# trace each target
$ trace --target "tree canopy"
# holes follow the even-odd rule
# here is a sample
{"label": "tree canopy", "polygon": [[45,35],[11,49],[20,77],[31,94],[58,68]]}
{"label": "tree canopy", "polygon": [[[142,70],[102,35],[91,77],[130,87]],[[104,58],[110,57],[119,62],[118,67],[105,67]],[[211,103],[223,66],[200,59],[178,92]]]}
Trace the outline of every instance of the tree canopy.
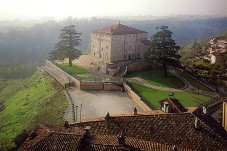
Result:
{"label": "tree canopy", "polygon": [[78,33],[76,30],[74,25],[70,25],[65,27],[61,30],[61,33],[58,39],[60,40],[55,44],[55,49],[51,52],[49,54],[49,59],[54,61],[57,60],[62,61],[66,58],[68,58],[69,62],[69,66],[72,66],[72,61],[77,58],[81,55],[81,51],[77,48],[81,43],[81,41],[80,37],[81,33]]}
{"label": "tree canopy", "polygon": [[194,41],[182,47],[179,52],[182,57],[181,59],[185,59],[194,58],[195,56],[199,56],[197,57],[207,54],[207,50],[209,47],[210,46],[208,42],[207,41],[197,40],[198,41]]}
{"label": "tree canopy", "polygon": [[156,30],[159,30],[151,37],[151,41],[147,51],[145,53],[145,60],[149,62],[157,64],[161,64],[164,70],[165,76],[168,76],[167,71],[167,66],[171,64],[172,65],[173,65],[179,62],[180,55],[179,57],[178,52],[178,51],[180,48],[181,47],[177,46],[175,42],[172,38],[172,33],[169,29],[168,31],[168,26],[160,26],[162,27],[157,27]]}

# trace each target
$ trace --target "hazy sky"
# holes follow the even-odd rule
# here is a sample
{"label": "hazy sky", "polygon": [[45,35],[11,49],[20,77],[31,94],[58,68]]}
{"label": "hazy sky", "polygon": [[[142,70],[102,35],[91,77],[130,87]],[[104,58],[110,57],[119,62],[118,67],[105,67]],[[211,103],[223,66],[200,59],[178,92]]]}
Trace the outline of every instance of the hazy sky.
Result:
{"label": "hazy sky", "polygon": [[58,19],[70,16],[75,17],[80,17],[103,16],[126,16],[143,15],[163,16],[184,14],[215,15],[227,15],[227,0],[0,0],[0,20],[6,20],[8,19],[12,20],[17,19],[36,19],[41,18],[47,16],[52,16]]}

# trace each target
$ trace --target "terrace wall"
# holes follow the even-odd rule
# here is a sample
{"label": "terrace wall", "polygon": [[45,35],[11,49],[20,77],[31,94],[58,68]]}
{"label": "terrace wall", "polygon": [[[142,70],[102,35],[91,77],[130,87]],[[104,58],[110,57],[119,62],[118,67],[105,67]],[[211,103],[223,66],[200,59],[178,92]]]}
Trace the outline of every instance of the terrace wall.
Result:
{"label": "terrace wall", "polygon": [[123,83],[123,85],[125,90],[128,94],[136,103],[140,105],[141,108],[145,111],[151,111],[151,110],[142,100],[126,83]]}
{"label": "terrace wall", "polygon": [[153,68],[154,66],[152,64],[144,62],[138,62],[131,64],[127,66],[126,65],[126,70],[125,71],[122,75],[122,77],[126,76],[129,72],[138,71],[140,71]]}

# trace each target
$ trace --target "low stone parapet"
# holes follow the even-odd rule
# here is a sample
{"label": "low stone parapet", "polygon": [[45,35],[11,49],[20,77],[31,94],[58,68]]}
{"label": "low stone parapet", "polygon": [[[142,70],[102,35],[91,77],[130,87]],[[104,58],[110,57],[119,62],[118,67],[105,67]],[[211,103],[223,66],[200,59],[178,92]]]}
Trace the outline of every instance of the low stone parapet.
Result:
{"label": "low stone parapet", "polygon": [[132,99],[145,111],[151,111],[151,108],[148,107],[136,93],[125,83],[123,83],[124,88],[125,90]]}
{"label": "low stone parapet", "polygon": [[104,88],[104,83],[102,82],[80,82],[80,89],[83,90],[103,90]]}

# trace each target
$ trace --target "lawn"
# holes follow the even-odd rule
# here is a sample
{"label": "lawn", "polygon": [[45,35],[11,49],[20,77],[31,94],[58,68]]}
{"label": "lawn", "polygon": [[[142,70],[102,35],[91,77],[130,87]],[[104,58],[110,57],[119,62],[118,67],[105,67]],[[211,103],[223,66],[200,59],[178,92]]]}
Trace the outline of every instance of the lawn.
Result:
{"label": "lawn", "polygon": [[184,83],[178,78],[174,76],[170,73],[167,74],[170,76],[166,77],[165,77],[163,72],[161,71],[151,70],[147,70],[145,71],[141,71],[131,72],[127,75],[126,79],[127,78],[139,77],[143,79],[148,83],[152,85],[160,86],[165,87],[177,88],[181,88],[184,87]]}
{"label": "lawn", "polygon": [[57,124],[63,125],[64,121],[64,112],[68,105],[67,101],[60,86],[53,82],[50,78],[44,75],[40,72],[36,72],[33,76],[27,79],[21,81],[17,80],[11,81],[0,94],[0,129],[1,134],[0,137],[0,144],[1,150],[9,150],[15,147],[14,141],[15,137],[19,134],[24,130],[29,130],[33,129],[36,125],[41,123],[48,124]]}
{"label": "lawn", "polygon": [[66,63],[62,63],[64,64],[58,64],[59,67],[68,72],[75,75],[87,73],[88,71],[85,69],[81,67],[77,66],[73,64],[74,65],[70,66]]}
{"label": "lawn", "polygon": [[211,92],[215,92],[213,91],[199,82],[195,80],[189,76],[185,74],[180,71],[176,71],[177,73],[178,74],[182,76],[184,78],[194,87],[200,90]]}
{"label": "lawn", "polygon": [[[160,109],[160,106],[159,101],[166,98],[171,97],[168,95],[172,93],[168,91],[155,90],[155,89],[148,88],[144,86],[135,83],[131,83],[132,86],[144,97],[153,105],[154,105],[155,109]],[[186,92],[174,92],[175,96],[173,97],[177,99],[186,107],[193,107],[197,106],[201,103],[203,103],[210,100],[211,98],[207,96],[197,94]]]}

